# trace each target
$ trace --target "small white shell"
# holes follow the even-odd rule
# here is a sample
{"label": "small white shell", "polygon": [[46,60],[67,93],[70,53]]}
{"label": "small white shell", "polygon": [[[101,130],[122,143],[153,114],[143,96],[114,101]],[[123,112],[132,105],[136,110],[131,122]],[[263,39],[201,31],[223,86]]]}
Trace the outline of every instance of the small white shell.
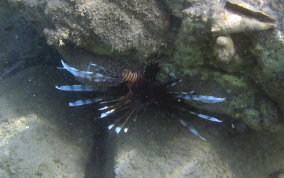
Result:
{"label": "small white shell", "polygon": [[216,53],[218,58],[222,61],[226,63],[228,63],[232,60],[231,59],[235,54],[235,49],[233,41],[231,37],[227,36],[219,36],[216,41],[216,45],[215,50]]}

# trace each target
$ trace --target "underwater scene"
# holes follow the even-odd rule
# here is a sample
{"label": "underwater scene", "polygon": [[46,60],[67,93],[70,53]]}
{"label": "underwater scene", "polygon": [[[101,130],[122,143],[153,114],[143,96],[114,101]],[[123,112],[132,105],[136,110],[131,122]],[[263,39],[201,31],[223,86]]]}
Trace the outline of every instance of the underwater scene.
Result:
{"label": "underwater scene", "polygon": [[0,178],[17,178],[27,177],[44,178],[153,178],[284,178],[284,0],[126,0],[122,1],[88,0],[0,0]]}

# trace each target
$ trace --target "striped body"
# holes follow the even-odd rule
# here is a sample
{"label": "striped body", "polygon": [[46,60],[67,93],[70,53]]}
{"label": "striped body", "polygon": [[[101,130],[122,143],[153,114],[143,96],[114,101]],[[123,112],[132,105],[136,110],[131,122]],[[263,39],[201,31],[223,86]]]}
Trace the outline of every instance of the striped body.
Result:
{"label": "striped body", "polygon": [[124,73],[123,76],[123,82],[134,83],[143,78],[143,76],[141,72],[137,71],[137,72],[128,71]]}

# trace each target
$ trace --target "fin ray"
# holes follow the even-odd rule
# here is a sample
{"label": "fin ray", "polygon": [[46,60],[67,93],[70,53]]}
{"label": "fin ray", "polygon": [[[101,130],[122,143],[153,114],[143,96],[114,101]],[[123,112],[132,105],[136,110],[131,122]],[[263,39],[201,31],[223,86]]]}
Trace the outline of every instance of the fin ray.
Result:
{"label": "fin ray", "polygon": [[190,111],[190,113],[199,117],[200,118],[214,122],[224,122],[218,119],[217,118],[202,114]]}
{"label": "fin ray", "polygon": [[103,100],[102,98],[97,98],[93,99],[89,99],[83,100],[78,100],[73,102],[69,102],[69,106],[80,106],[90,104],[99,102]]}
{"label": "fin ray", "polygon": [[56,89],[64,91],[97,91],[97,89],[95,87],[87,85],[67,85],[63,86],[55,86]]}
{"label": "fin ray", "polygon": [[206,141],[206,139],[202,137],[199,133],[193,126],[188,124],[188,123],[183,120],[179,120],[180,124],[184,126],[189,129],[191,133],[192,133],[196,136],[200,138],[201,140]]}
{"label": "fin ray", "polygon": [[175,96],[178,98],[188,100],[197,101],[207,103],[217,103],[222,102],[226,100],[225,98],[220,98],[212,96],[199,95],[195,95],[190,93],[185,93],[181,92],[183,93],[179,93]]}

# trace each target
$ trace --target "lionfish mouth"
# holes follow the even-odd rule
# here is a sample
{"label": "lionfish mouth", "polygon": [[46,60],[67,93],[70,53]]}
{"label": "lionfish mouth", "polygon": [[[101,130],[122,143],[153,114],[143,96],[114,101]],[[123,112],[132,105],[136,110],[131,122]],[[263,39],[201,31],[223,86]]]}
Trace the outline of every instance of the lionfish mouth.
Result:
{"label": "lionfish mouth", "polygon": [[[58,90],[77,92],[95,92],[98,97],[84,100],[78,100],[73,102],[69,102],[69,106],[75,107],[90,104],[95,104],[100,115],[100,119],[113,117],[112,122],[108,126],[108,130],[113,130],[117,134],[121,133],[121,131],[128,132],[131,123],[136,120],[137,115],[152,105],[156,105],[169,109],[180,109],[195,117],[215,122],[222,122],[222,121],[214,117],[199,113],[185,101],[196,101],[206,103],[217,103],[225,101],[225,98],[220,98],[212,96],[197,95],[195,92],[175,92],[171,90],[181,80],[175,79],[163,83],[155,78],[160,69],[158,63],[154,63],[152,62],[145,66],[145,68],[134,71],[124,69],[124,72],[115,72],[91,62],[86,71],[81,71],[61,61],[63,67],[60,69],[65,69],[75,77],[76,77],[88,80],[93,85],[77,85],[55,86]],[[180,118],[179,123],[187,128],[196,136],[205,141],[205,140],[191,124],[186,120]]]}

